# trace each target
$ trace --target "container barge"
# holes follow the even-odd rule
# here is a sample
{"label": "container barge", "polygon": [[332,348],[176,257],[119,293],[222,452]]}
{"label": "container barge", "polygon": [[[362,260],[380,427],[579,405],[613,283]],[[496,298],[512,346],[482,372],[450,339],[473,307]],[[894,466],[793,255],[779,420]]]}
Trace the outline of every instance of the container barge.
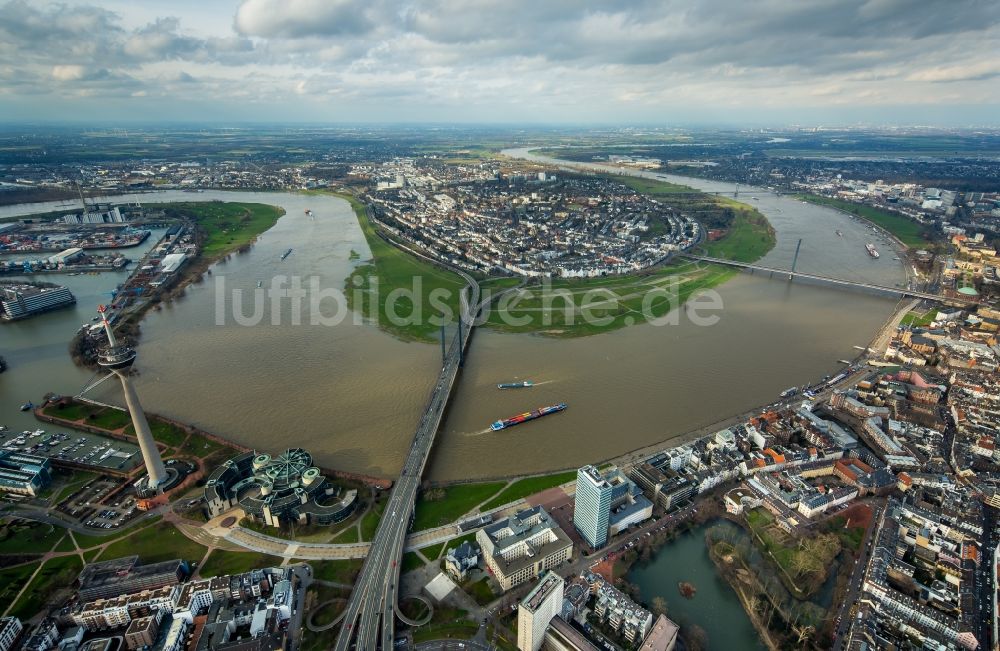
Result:
{"label": "container barge", "polygon": [[554,413],[560,412],[568,408],[564,402],[558,404],[539,408],[535,410],[517,415],[507,419],[495,421],[490,427],[493,431],[497,431],[539,418]]}
{"label": "container barge", "polygon": [[534,382],[530,380],[525,380],[525,381],[501,383],[497,384],[497,389],[531,388],[534,384]]}

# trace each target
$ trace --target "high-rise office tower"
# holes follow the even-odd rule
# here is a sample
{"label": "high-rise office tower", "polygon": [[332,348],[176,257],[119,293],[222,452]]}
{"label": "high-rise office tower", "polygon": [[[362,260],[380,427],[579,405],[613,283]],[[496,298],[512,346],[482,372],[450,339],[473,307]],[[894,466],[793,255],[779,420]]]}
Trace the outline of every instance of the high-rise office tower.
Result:
{"label": "high-rise office tower", "polygon": [[576,528],[592,548],[599,548],[607,542],[613,486],[598,471],[593,465],[587,465],[578,470],[575,499],[574,524]]}

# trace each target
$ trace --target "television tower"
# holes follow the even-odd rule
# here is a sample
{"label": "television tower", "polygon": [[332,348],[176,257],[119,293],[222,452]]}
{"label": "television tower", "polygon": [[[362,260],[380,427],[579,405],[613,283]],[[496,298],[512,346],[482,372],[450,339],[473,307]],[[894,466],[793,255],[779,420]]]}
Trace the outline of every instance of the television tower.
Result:
{"label": "television tower", "polygon": [[98,358],[98,365],[111,371],[120,378],[128,409],[138,441],[148,476],[145,488],[150,491],[154,491],[167,480],[168,476],[138,397],[128,375],[138,353],[131,347],[117,342],[106,316],[106,306],[100,305],[99,310],[108,340],[108,346],[100,351]]}

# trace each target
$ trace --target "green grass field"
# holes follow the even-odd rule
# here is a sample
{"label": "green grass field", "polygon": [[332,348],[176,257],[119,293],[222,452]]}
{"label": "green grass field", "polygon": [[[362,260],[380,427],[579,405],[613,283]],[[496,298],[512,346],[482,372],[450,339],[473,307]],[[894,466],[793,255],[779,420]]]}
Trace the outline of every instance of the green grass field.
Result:
{"label": "green grass field", "polygon": [[364,515],[360,524],[360,530],[361,540],[365,541],[369,541],[373,539],[386,504],[387,499],[381,499],[374,504]]}
{"label": "green grass field", "polygon": [[39,562],[34,562],[0,570],[0,613],[7,610],[12,604],[14,600],[32,574],[39,566]]}
{"label": "green grass field", "polygon": [[413,641],[418,644],[426,641],[450,638],[461,639],[471,639],[479,629],[479,625],[467,618],[469,612],[462,610],[441,605],[435,608],[431,621],[427,624],[416,629],[413,633]]}
{"label": "green grass field", "polygon": [[642,177],[626,176],[611,176],[612,179],[620,182],[632,188],[640,193],[656,197],[667,197],[678,194],[692,194],[699,193],[699,191],[689,186],[654,180]]}
{"label": "green grass field", "polygon": [[317,610],[313,616],[314,623],[318,626],[323,626],[335,620],[343,611],[346,606],[346,597],[337,597],[338,601],[329,602],[324,605],[321,610]]}
{"label": "green grass field", "polygon": [[6,519],[0,527],[0,554],[42,554],[52,550],[63,539],[67,537],[67,533],[65,529],[51,525],[27,520],[19,520],[15,521]]}
{"label": "green grass field", "polygon": [[99,545],[117,540],[141,528],[150,526],[161,521],[163,516],[157,515],[149,519],[140,522],[120,531],[116,530],[112,530],[105,536],[94,534],[82,534],[74,532],[71,534],[75,539],[78,546],[82,549],[88,549]]}
{"label": "green grass field", "polygon": [[[765,216],[750,205],[725,197],[706,194],[687,186],[637,177],[612,177],[642,193],[656,197],[684,212],[689,212],[696,216],[700,213],[727,209],[732,211],[733,218],[724,237],[713,242],[707,242],[703,247],[709,255],[746,262],[756,261],[772,249],[776,242],[774,232]],[[678,193],[688,195],[678,199]]]}
{"label": "green grass field", "polygon": [[901,320],[901,324],[904,325],[914,327],[926,327],[933,321],[937,313],[937,309],[932,309],[925,312],[913,311],[908,312]]}
{"label": "green grass field", "polygon": [[[134,428],[127,413],[121,410],[78,402],[71,402],[66,404],[51,405],[45,408],[44,413],[51,416],[76,421],[82,419],[89,425],[110,431],[115,431],[124,427],[123,433],[134,437]],[[181,452],[203,457],[229,447],[197,434],[189,434],[182,428],[151,414],[147,414],[151,432],[155,440],[171,448],[178,448]]]}
{"label": "green grass field", "polygon": [[331,543],[340,544],[351,544],[360,542],[360,538],[357,527],[350,527],[335,536],[331,541]]}
{"label": "green grass field", "polygon": [[271,228],[285,212],[280,208],[264,204],[231,202],[191,202],[165,205],[164,209],[169,216],[189,218],[196,222],[203,236],[201,255],[208,260],[214,260],[254,242],[258,235]]}
{"label": "green grass field", "polygon": [[75,555],[49,559],[41,568],[14,606],[10,613],[24,620],[29,619],[42,610],[56,591],[69,587],[73,584],[83,567],[83,563],[79,557]]}
{"label": "green grass field", "polygon": [[906,217],[884,210],[875,207],[853,203],[853,202],[810,194],[802,194],[795,197],[820,205],[831,207],[860,216],[884,228],[909,247],[918,248],[924,247],[928,243],[922,236],[922,226]]}
{"label": "green grass field", "polygon": [[175,559],[180,559],[192,562],[199,562],[206,552],[205,547],[187,538],[170,523],[160,522],[116,541],[108,546],[100,558],[106,560],[138,554],[144,563],[152,563]]}
{"label": "green grass field", "polygon": [[544,286],[527,286],[502,298],[491,308],[487,326],[504,332],[535,333],[558,337],[588,336],[660,319],[681,306],[699,291],[713,288],[730,279],[736,272],[728,268],[684,262],[656,268],[636,275],[586,279],[557,279]]}
{"label": "green grass field", "polygon": [[860,526],[849,527],[845,529],[847,522],[847,518],[843,516],[837,516],[830,519],[826,524],[826,530],[837,535],[840,539],[843,545],[854,552],[859,551],[865,535],[866,529]]}
{"label": "green grass field", "polygon": [[475,600],[478,605],[484,606],[494,601],[497,597],[490,588],[488,578],[485,577],[465,588],[466,592]]}
{"label": "green grass field", "polygon": [[419,550],[425,557],[432,561],[436,560],[440,557],[441,553],[444,548],[446,543],[437,543],[439,544],[430,545]]}
{"label": "green grass field", "polygon": [[432,491],[442,490],[444,494],[438,499],[428,499],[426,494],[421,494],[416,503],[413,530],[418,531],[448,524],[456,520],[480,503],[497,493],[505,485],[504,481],[483,483],[461,484],[447,487],[443,489],[432,489]]}
{"label": "green grass field", "polygon": [[125,411],[79,402],[72,402],[65,405],[61,403],[47,406],[43,411],[46,415],[74,421],[83,420],[89,425],[111,431],[120,429],[131,423],[129,415]]}
{"label": "green grass field", "polygon": [[372,261],[357,266],[346,280],[345,290],[349,307],[378,324],[380,328],[402,339],[431,342],[437,341],[441,315],[451,315],[450,322],[457,318],[459,311],[459,295],[465,283],[459,276],[415,257],[390,244],[380,237],[368,216],[365,206],[353,196],[338,194],[350,202],[372,253]]}
{"label": "green grass field", "polygon": [[[796,537],[781,530],[775,525],[773,516],[761,507],[747,512],[746,518],[751,529],[759,538],[755,537],[755,541],[765,554],[778,565],[797,593],[807,594],[817,589],[824,579],[835,557],[840,553],[843,543],[840,534],[812,532],[802,537]],[[846,540],[852,540],[856,533],[847,533]]]}
{"label": "green grass field", "polygon": [[[187,436],[187,432],[171,423],[160,421],[153,418],[149,423],[151,432],[155,440],[171,447],[176,447],[182,444]],[[126,429],[127,434],[134,435],[134,428],[130,425]]]}
{"label": "green grass field", "polygon": [[307,562],[313,569],[315,579],[344,584],[352,584],[356,578],[361,569],[364,559],[343,559],[341,560],[326,560],[320,561],[298,560],[295,562]]}
{"label": "green grass field", "polygon": [[424,560],[415,552],[405,552],[401,560],[400,568],[400,572],[405,574],[406,573],[423,567],[425,564]]}
{"label": "green grass field", "polygon": [[541,491],[572,481],[576,478],[576,471],[568,471],[563,473],[538,477],[527,478],[514,482],[495,497],[483,505],[482,510],[486,511],[535,494]]}
{"label": "green grass field", "polygon": [[761,258],[774,247],[776,240],[773,230],[765,218],[755,211],[739,210],[725,236],[719,240],[707,242],[702,246],[708,256],[744,262],[753,262]]}
{"label": "green grass field", "polygon": [[244,573],[256,569],[281,565],[282,559],[278,557],[252,552],[235,552],[218,549],[214,549],[199,570],[201,577],[206,578],[223,575]]}

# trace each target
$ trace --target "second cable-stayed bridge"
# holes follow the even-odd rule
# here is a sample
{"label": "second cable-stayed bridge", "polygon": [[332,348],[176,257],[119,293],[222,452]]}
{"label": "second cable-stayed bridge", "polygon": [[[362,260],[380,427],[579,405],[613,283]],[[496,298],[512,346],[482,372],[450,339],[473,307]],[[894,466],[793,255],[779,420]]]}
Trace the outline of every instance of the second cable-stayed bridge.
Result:
{"label": "second cable-stayed bridge", "polygon": [[861,281],[846,280],[818,274],[803,272],[792,269],[781,269],[764,265],[708,256],[687,253],[683,253],[678,256],[693,260],[738,268],[753,272],[762,272],[786,277],[790,280],[797,278],[819,282],[849,289],[856,289],[882,293],[899,297],[908,297],[967,305],[973,305],[979,303],[976,297],[947,296],[904,287],[896,287]]}

